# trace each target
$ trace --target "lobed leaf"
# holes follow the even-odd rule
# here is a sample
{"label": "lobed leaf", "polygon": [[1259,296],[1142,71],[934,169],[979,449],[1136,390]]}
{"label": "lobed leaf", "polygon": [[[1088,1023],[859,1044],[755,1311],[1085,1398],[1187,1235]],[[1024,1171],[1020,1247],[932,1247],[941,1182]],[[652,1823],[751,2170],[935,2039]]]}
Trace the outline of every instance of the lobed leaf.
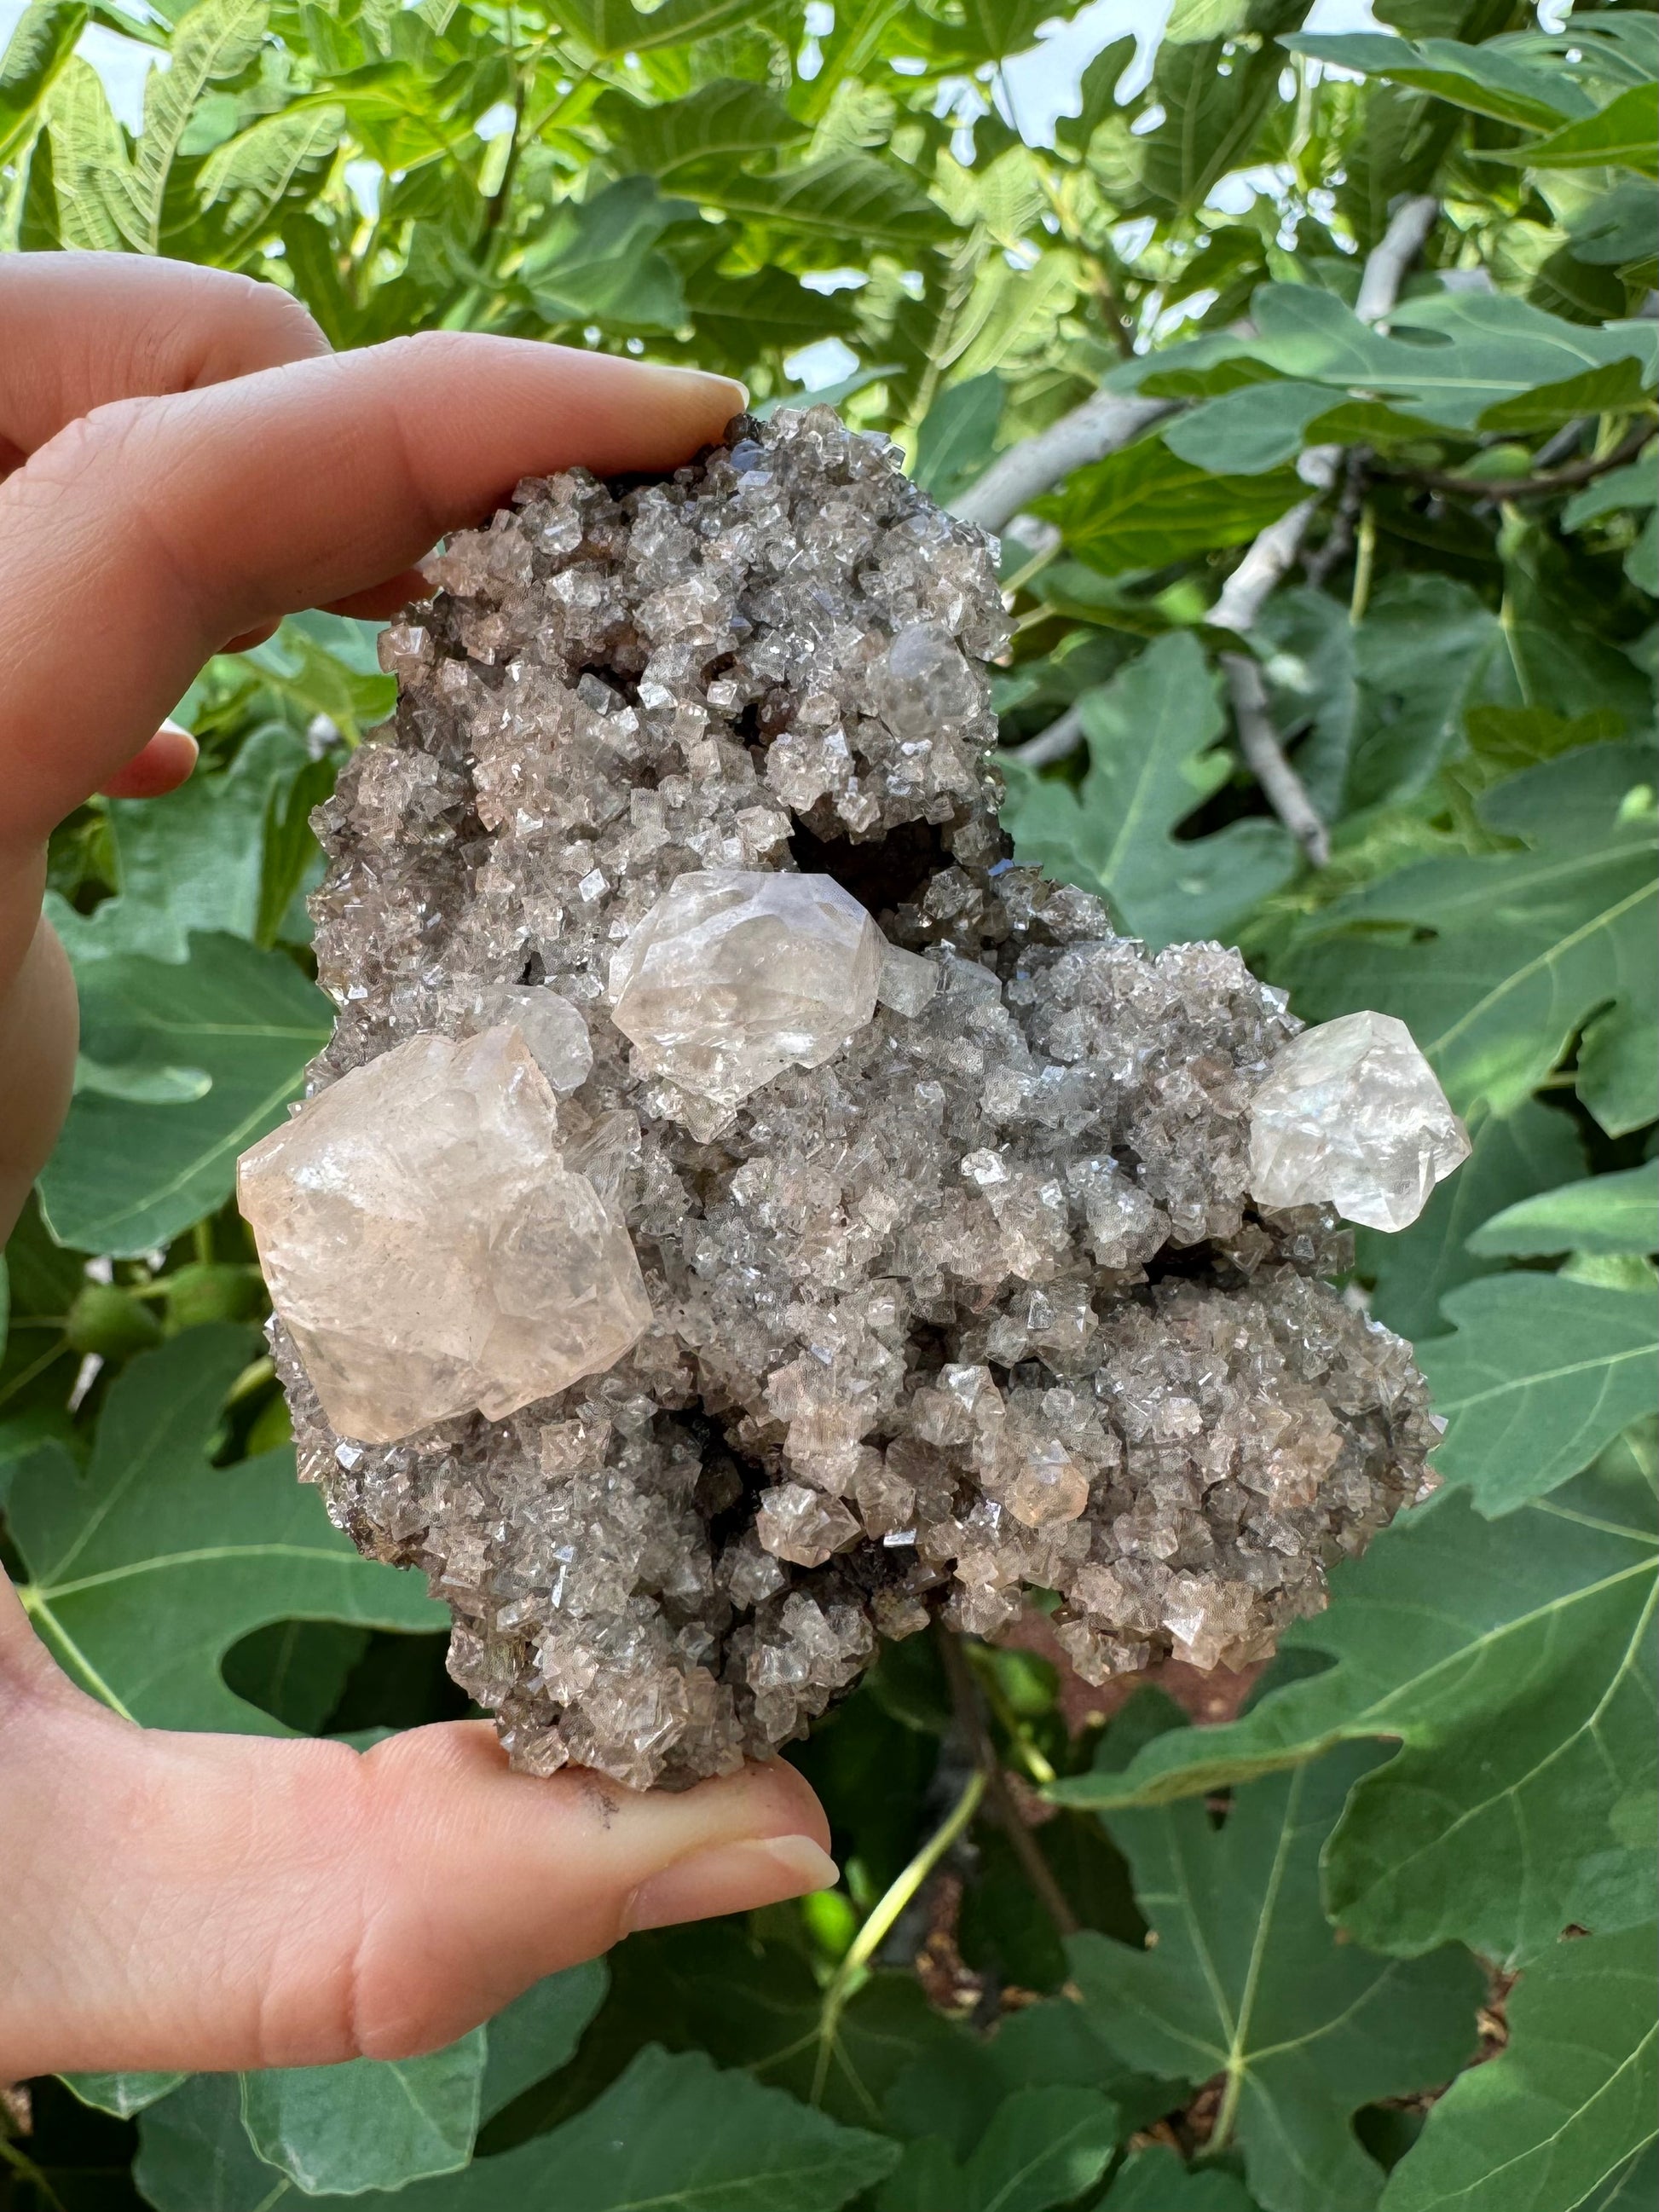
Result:
{"label": "lobed leaf", "polygon": [[8,1510],[8,1528],[28,1572],[19,1593],[35,1628],[72,1676],[120,1713],[152,1725],[280,1735],[282,1724],[230,1692],[219,1670],[225,1651],[253,1628],[283,1619],[325,1619],[410,1631],[442,1626],[446,1617],[414,1578],[366,1559],[328,1520],[316,1493],[295,1483],[291,1448],[270,1452],[227,1470],[212,1468],[207,1456],[227,1391],[258,1342],[251,1331],[216,1323],[189,1330],[131,1361],[111,1387],[84,1474],[58,1442],[33,1450],[15,1468]]}
{"label": "lobed leaf", "polygon": [[1659,1250],[1659,1161],[1641,1167],[1577,1182],[1520,1200],[1490,1216],[1468,1238],[1469,1249],[1478,1255],[1522,1256],[1574,1250],[1595,1253],[1652,1253]]}
{"label": "lobed leaf", "polygon": [[1128,2063],[1198,2082],[1224,2078],[1213,2148],[1237,2141],[1252,2192],[1269,2212],[1364,2212],[1379,2199],[1384,2177],[1353,2136],[1350,2117],[1359,2105],[1439,2083],[1468,2057],[1482,1979],[1473,1961],[1455,1948],[1410,1960],[1384,1960],[1336,1940],[1320,1911],[1320,1852],[1352,1784],[1378,1763],[1376,1747],[1354,1743],[1239,1790],[1219,1830],[1198,1802],[1114,1814],[1107,1824],[1134,1869],[1138,1900],[1156,1933],[1156,1948],[1140,1951],[1085,1933],[1069,1943],[1073,1973],[1097,2032]]}
{"label": "lobed leaf", "polygon": [[1509,2043],[1496,2059],[1460,2077],[1431,2111],[1422,2136],[1395,2169],[1382,2203],[1387,2212],[1571,2212],[1616,2179],[1654,2139],[1659,2085],[1659,2031],[1652,2021],[1656,1931],[1649,1928],[1563,1942],[1529,1966],[1508,2000]]}
{"label": "lobed leaf", "polygon": [[42,1207],[53,1236],[82,1249],[134,1255],[165,1243],[231,1194],[239,1154],[277,1123],[301,1088],[305,1066],[327,1041],[332,1021],[329,1002],[287,957],[222,934],[193,936],[188,962],[175,965],[137,955],[113,953],[82,968],[82,986],[83,1053],[99,1066],[137,1071],[199,1070],[210,1079],[205,1093],[189,1083],[171,1086],[172,1103],[88,1089],[76,1096],[56,1151],[40,1179]]}
{"label": "lobed leaf", "polygon": [[1179,633],[1158,641],[1109,684],[1085,694],[1079,702],[1091,763],[1078,792],[1011,760],[1004,818],[1015,837],[1017,857],[1102,896],[1126,930],[1157,948],[1178,939],[1224,937],[1248,908],[1285,881],[1295,867],[1294,847],[1280,824],[1255,820],[1236,823],[1206,837],[1177,841],[1176,830],[1228,778],[1230,761],[1214,744],[1223,727],[1213,679],[1191,634]]}
{"label": "lobed leaf", "polygon": [[1415,1954],[1455,1938],[1487,1955],[1513,1961],[1548,1946],[1568,1923],[1606,1928],[1633,1924],[1649,1914],[1654,1870],[1656,1530],[1651,1469],[1611,1462],[1495,1522],[1480,1518],[1466,1494],[1450,1493],[1395,1523],[1360,1560],[1334,1569],[1330,1610],[1286,1632],[1285,1653],[1327,1655],[1324,1671],[1281,1680],[1238,1723],[1159,1736],[1121,1774],[1103,1768],[1054,1787],[1062,1802],[1112,1809],[1208,1792],[1317,1759],[1334,1745],[1358,1739],[1395,1739],[1403,1748],[1358,1783],[1326,1850],[1328,1904],[1342,1924],[1373,1948]]}

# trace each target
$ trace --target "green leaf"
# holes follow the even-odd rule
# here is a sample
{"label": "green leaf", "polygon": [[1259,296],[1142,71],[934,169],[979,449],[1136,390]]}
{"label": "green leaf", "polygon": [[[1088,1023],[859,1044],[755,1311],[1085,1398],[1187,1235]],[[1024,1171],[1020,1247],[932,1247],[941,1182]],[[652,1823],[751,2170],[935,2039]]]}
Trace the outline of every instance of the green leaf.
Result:
{"label": "green leaf", "polygon": [[1631,86],[1595,114],[1575,121],[1514,149],[1493,150],[1486,158],[1535,169],[1579,170],[1620,167],[1648,177],[1659,176],[1659,83]]}
{"label": "green leaf", "polygon": [[651,2046],[586,2111],[555,2130],[456,2175],[415,2185],[399,2198],[404,2212],[500,2212],[503,2206],[556,2202],[560,2212],[833,2212],[881,2179],[898,2160],[898,2145],[865,2131],[843,2126],[779,2091],[762,2087],[741,2072],[720,2072],[702,2053],[670,2054]]}
{"label": "green leaf", "polygon": [[1569,1922],[1602,1929],[1637,1923],[1651,1913],[1653,1845],[1656,1541],[1651,1475],[1611,1459],[1600,1469],[1493,1523],[1480,1517],[1467,1494],[1450,1492],[1385,1530],[1363,1559],[1335,1567],[1328,1612],[1291,1627],[1282,1640],[1286,1654],[1326,1654],[1330,1664],[1272,1687],[1241,1722],[1158,1737],[1123,1773],[1099,1771],[1056,1785],[1052,1794],[1068,1803],[1109,1808],[1202,1794],[1313,1759],[1345,1740],[1396,1739],[1404,1747],[1358,1784],[1327,1850],[1328,1906],[1359,1941],[1411,1954],[1458,1939],[1488,1956],[1512,1961],[1549,1947]]}
{"label": "green leaf", "polygon": [[1161,433],[1163,442],[1175,453],[1195,467],[1215,475],[1255,476],[1277,468],[1299,453],[1307,424],[1332,409],[1332,393],[1327,386],[1286,380],[1248,385],[1202,403],[1176,417]]}
{"label": "green leaf", "polygon": [[1018,858],[1103,896],[1125,929],[1157,948],[1179,939],[1220,937],[1255,903],[1286,880],[1295,867],[1294,847],[1279,824],[1256,820],[1235,823],[1207,837],[1178,842],[1176,829],[1227,780],[1231,763],[1215,744],[1224,726],[1212,679],[1195,639],[1183,631],[1157,641],[1106,686],[1085,694],[1080,703],[1091,764],[1078,792],[1010,761],[1005,820],[1014,835]]}
{"label": "green leaf", "polygon": [[1500,1263],[1470,1233],[1504,1207],[1581,1173],[1584,1154],[1571,1115],[1528,1099],[1505,1115],[1485,1115],[1471,1127],[1472,1154],[1457,1173],[1437,1187],[1416,1224],[1397,1235],[1363,1230],[1357,1238],[1358,1267],[1375,1279],[1370,1311],[1383,1325],[1414,1341],[1442,1330],[1441,1301],[1462,1285],[1489,1273]]}
{"label": "green leaf", "polygon": [[1528,1967],[1508,2000],[1509,2044],[1495,2059],[1461,2077],[1431,2111],[1422,2136],[1394,2172],[1382,2202],[1388,2212],[1572,2212],[1653,2138],[1659,2079],[1653,2011],[1655,1930],[1649,1929],[1563,1942]]}
{"label": "green leaf", "polygon": [[1174,46],[1230,38],[1247,27],[1251,10],[1249,0],[1176,0],[1165,28],[1164,38]]}
{"label": "green leaf", "polygon": [[698,183],[698,198],[731,216],[752,221],[764,231],[776,230],[810,247],[883,247],[908,252],[937,243],[949,234],[951,225],[943,210],[908,182],[901,168],[856,150],[836,155],[802,167],[757,177],[733,169]]}
{"label": "green leaf", "polygon": [[487,2058],[481,2089],[481,2116],[486,2120],[504,2109],[525,2090],[567,2063],[605,1997],[610,1984],[610,1972],[603,1959],[587,1961],[539,1980],[489,2021],[487,2033]]}
{"label": "green leaf", "polygon": [[631,0],[564,0],[559,18],[563,27],[597,58],[616,59],[631,52],[641,53],[703,42],[738,25],[758,22],[777,11],[781,0],[666,0],[657,9],[641,12]]}
{"label": "green leaf", "polygon": [[155,2212],[273,2212],[280,2205],[293,2212],[304,2202],[289,2181],[257,2157],[241,2120],[239,2079],[234,2073],[193,2075],[179,2088],[143,2114],[132,2179]]}
{"label": "green leaf", "polygon": [[131,242],[130,165],[125,137],[111,108],[103,85],[90,64],[77,56],[64,61],[45,100],[45,112],[52,149],[57,243],[82,251],[124,251]]}
{"label": "green leaf", "polygon": [[447,1618],[415,1579],[363,1559],[327,1518],[318,1495],[295,1482],[292,1449],[275,1450],[225,1470],[211,1467],[207,1457],[226,1392],[258,1342],[251,1331],[219,1323],[189,1330],[131,1361],[110,1389],[85,1474],[58,1443],[36,1449],[15,1469],[8,1527],[28,1571],[20,1594],[38,1632],[70,1674],[118,1711],[152,1725],[282,1735],[282,1724],[233,1694],[222,1678],[219,1662],[233,1643],[269,1621],[319,1618],[407,1631],[441,1627]]}
{"label": "green leaf", "polygon": [[290,108],[259,120],[218,146],[207,157],[196,180],[198,196],[207,207],[228,202],[232,228],[241,236],[258,231],[307,170],[327,161],[337,147],[346,125],[344,110],[327,103],[319,106]]}
{"label": "green leaf", "polygon": [[1352,1786],[1378,1762],[1374,1747],[1354,1744],[1238,1791],[1218,1831],[1200,1802],[1115,1814],[1108,1826],[1135,1870],[1137,1896],[1156,1933],[1157,1948],[1139,1952],[1091,1934],[1071,1939],[1073,1973],[1097,2032],[1127,2062],[1195,2082],[1225,2076],[1213,2146],[1237,2140],[1252,2191],[1273,2212],[1359,2212],[1376,2203],[1384,2177],[1355,2141],[1351,2116],[1360,2105],[1440,2083],[1469,2057],[1483,1979],[1471,1960],[1453,1948],[1414,1961],[1384,1960],[1334,1938],[1320,1910],[1320,1851]]}
{"label": "green leaf", "polygon": [[1050,2212],[1054,2207],[1070,2203],[1100,2178],[1121,2136],[1121,2121],[1112,2102],[1089,2088],[1058,2086],[1018,2090],[995,2106],[982,2136],[964,2164],[958,2166],[938,2138],[925,2138],[907,2147],[904,2160],[877,2195],[876,2212]]}
{"label": "green leaf", "polygon": [[649,177],[630,177],[605,188],[584,203],[562,202],[549,226],[526,254],[518,280],[548,323],[607,319],[628,328],[674,329],[685,320],[686,310],[678,271],[665,255],[652,249],[664,231],[693,214],[690,202],[663,198]]}
{"label": "green leaf", "polygon": [[159,2072],[64,2074],[59,2077],[84,2104],[122,2119],[131,2118],[173,2093],[187,2078],[184,2074]]}
{"label": "green leaf", "polygon": [[1225,2172],[1186,2166],[1175,2151],[1157,2144],[1135,2154],[1122,2168],[1092,2212],[1256,2212],[1243,2185]]}
{"label": "green leaf", "polygon": [[1344,34],[1301,34],[1279,40],[1291,52],[1387,82],[1428,92],[1473,112],[1504,123],[1553,130],[1563,117],[1581,117],[1592,112],[1592,101],[1574,79],[1559,68],[1526,61],[1495,44],[1474,46],[1441,37],[1413,40],[1359,32]]}
{"label": "green leaf", "polygon": [[169,185],[196,106],[213,84],[236,77],[258,54],[269,15],[265,0],[200,0],[177,20],[171,40],[168,67],[152,69],[145,84],[143,130],[136,145],[126,189],[130,209],[122,228],[131,244],[140,251],[156,253],[163,244]]}
{"label": "green leaf", "polygon": [[936,399],[918,428],[911,472],[915,479],[940,504],[948,506],[985,471],[992,459],[1006,394],[1000,378],[992,370],[947,387]]}
{"label": "green leaf", "polygon": [[1659,1161],[1641,1167],[1577,1182],[1514,1203],[1485,1220],[1468,1239],[1470,1251],[1485,1255],[1535,1255],[1573,1250],[1596,1253],[1652,1253],[1659,1250]]}
{"label": "green leaf", "polygon": [[1162,568],[1176,561],[1248,540],[1307,495],[1307,489],[1291,470],[1278,469],[1258,474],[1212,475],[1172,452],[1161,438],[1154,436],[1141,440],[1073,473],[1060,494],[1034,502],[1034,511],[1060,526],[1070,551],[1105,574]]}
{"label": "green leaf", "polygon": [[79,974],[87,961],[107,952],[135,953],[172,963],[186,960],[190,933],[216,931],[252,939],[258,920],[267,819],[311,763],[304,741],[283,724],[270,723],[252,731],[229,768],[221,774],[193,775],[175,791],[159,799],[108,801],[107,817],[118,891],[68,936]]}
{"label": "green leaf", "polygon": [[[765,86],[721,77],[702,85],[681,99],[653,106],[617,91],[607,92],[595,105],[592,119],[605,131],[627,167],[661,181],[680,172],[743,162],[799,142],[811,133]],[[677,189],[687,189],[685,177],[677,176]]]}
{"label": "green leaf", "polygon": [[1347,799],[1352,806],[1403,799],[1420,791],[1444,761],[1461,748],[1466,703],[1479,693],[1504,647],[1500,619],[1468,585],[1441,574],[1403,574],[1393,576],[1378,590],[1353,639],[1358,701]]}
{"label": "green leaf", "polygon": [[1606,475],[1576,494],[1561,514],[1562,528],[1573,532],[1609,514],[1629,508],[1645,508],[1659,504],[1659,451],[1650,451],[1636,460]]}
{"label": "green leaf", "polygon": [[1434,1460],[1443,1480],[1469,1487],[1483,1513],[1499,1514],[1552,1489],[1589,1464],[1619,1433],[1655,1403],[1654,1361],[1659,1355],[1659,1318],[1645,1296],[1601,1289],[1560,1276],[1513,1272],[1466,1284],[1443,1302],[1455,1334],[1419,1345],[1418,1356],[1438,1413],[1450,1423]]}
{"label": "green leaf", "polygon": [[87,19],[87,8],[73,0],[27,0],[0,58],[0,165],[13,160],[27,145],[39,123],[41,107],[58,76],[68,64]]}
{"label": "green leaf", "polygon": [[1651,403],[1641,362],[1629,356],[1570,375],[1485,408],[1477,425],[1482,431],[1530,433],[1553,429],[1585,415],[1631,412]]}
{"label": "green leaf", "polygon": [[1114,115],[1118,83],[1136,57],[1137,45],[1132,35],[1111,40],[1085,68],[1079,82],[1080,112],[1076,117],[1063,115],[1056,118],[1054,128],[1057,142],[1080,155],[1085,152],[1096,129]]}
{"label": "green leaf", "polygon": [[1589,745],[1514,776],[1483,795],[1476,809],[1486,828],[1523,848],[1419,862],[1336,902],[1283,964],[1302,1012],[1313,1018],[1364,1005],[1406,1018],[1459,1110],[1509,1111],[1547,1078],[1581,1030],[1578,1095],[1612,1134],[1653,1119],[1654,828],[1648,755],[1627,745]]}
{"label": "green leaf", "polygon": [[137,956],[112,955],[82,972],[82,1036],[88,1057],[114,1067],[203,1069],[211,1079],[207,1095],[179,1103],[148,1104],[88,1091],[76,1096],[58,1147],[40,1180],[42,1205],[53,1236],[82,1249],[136,1255],[163,1243],[231,1194],[238,1155],[282,1120],[285,1105],[299,1093],[307,1062],[326,1042],[332,1024],[330,1003],[286,957],[222,934],[192,938],[189,962],[177,966]]}
{"label": "green leaf", "polygon": [[1651,380],[1659,349],[1659,331],[1630,320],[1595,327],[1568,321],[1499,291],[1440,291],[1410,295],[1394,309],[1386,334],[1363,321],[1334,294],[1308,284],[1269,283],[1258,289],[1250,305],[1255,336],[1209,336],[1163,355],[1152,353],[1113,383],[1174,396],[1218,392],[1263,371],[1291,380],[1341,387],[1390,400],[1395,409],[1428,423],[1472,432],[1492,406],[1630,357],[1639,364],[1644,382]]}
{"label": "green leaf", "polygon": [[289,2068],[245,2073],[241,2078],[241,2118],[256,2154],[309,2195],[353,2196],[369,2191],[396,2191],[422,2177],[454,2172],[467,2165],[480,2114],[480,2088],[485,2058],[485,2033],[482,2028],[423,2057],[394,2061],[356,2060],[337,2065]]}

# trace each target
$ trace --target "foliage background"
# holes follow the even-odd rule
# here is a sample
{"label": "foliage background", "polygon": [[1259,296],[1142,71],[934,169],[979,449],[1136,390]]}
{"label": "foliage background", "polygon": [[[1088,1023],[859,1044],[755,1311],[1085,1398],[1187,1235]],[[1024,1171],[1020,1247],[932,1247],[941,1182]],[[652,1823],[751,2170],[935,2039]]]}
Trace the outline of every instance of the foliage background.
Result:
{"label": "foliage background", "polygon": [[[1378,1540],[1231,1720],[1192,1728],[1238,1701],[1176,1670],[1115,1715],[1035,1651],[899,1646],[799,1753],[835,1822],[843,1889],[742,1921],[636,1938],[430,2059],[279,2075],[40,2081],[0,2135],[0,2200],[13,2206],[258,2212],[306,2197],[396,2192],[410,2212],[503,2206],[890,2212],[1551,2212],[1653,2205],[1653,1166],[1654,474],[1656,17],[1624,7],[1545,29],[1511,0],[1389,0],[1378,32],[1301,36],[1302,0],[1179,0],[1148,79],[1124,40],[1095,59],[1052,147],[1027,146],[1007,121],[1002,70],[1066,0],[34,0],[0,64],[0,240],[164,253],[247,270],[298,292],[338,347],[440,325],[542,335],[732,370],[764,404],[795,404],[802,348],[857,422],[890,429],[946,500],[1103,386],[1170,403],[1129,445],[1072,471],[1004,546],[1018,638],[999,684],[1021,851],[1103,891],[1127,929],[1236,939],[1311,1018],[1365,1005],[1405,1013],[1473,1128],[1474,1157],[1403,1237],[1361,1236],[1355,1295],[1417,1339],[1448,1428],[1443,1495]],[[94,803],[55,839],[52,895],[86,1006],[81,1079],[64,1140],[7,1254],[11,1328],[0,1378],[0,1546],[41,1632],[79,1679],[145,1721],[353,1737],[456,1711],[437,1610],[409,1579],[360,1561],[293,1480],[285,1414],[255,1331],[264,1295],[229,1195],[235,1153],[277,1118],[329,1021],[307,957],[307,811],[391,699],[365,628],[301,615],[257,652],[211,663],[180,710],[204,744],[197,778],[162,804]],[[1247,653],[1332,849],[1310,867],[1243,765],[1217,661]],[[1240,548],[1301,499],[1300,450],[1343,449],[1295,568],[1240,638],[1211,619]],[[1426,191],[1441,212],[1386,336],[1352,316],[1361,264],[1403,196]],[[89,26],[154,51],[141,134],[124,130],[78,45]],[[1042,769],[1016,750],[1075,707],[1084,748]]]}

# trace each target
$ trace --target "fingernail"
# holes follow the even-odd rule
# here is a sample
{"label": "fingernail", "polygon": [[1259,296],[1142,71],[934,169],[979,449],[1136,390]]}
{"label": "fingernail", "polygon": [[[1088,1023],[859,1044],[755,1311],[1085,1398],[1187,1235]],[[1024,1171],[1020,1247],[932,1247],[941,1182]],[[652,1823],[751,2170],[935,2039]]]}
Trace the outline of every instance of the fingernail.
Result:
{"label": "fingernail", "polygon": [[673,364],[646,363],[654,373],[681,380],[684,385],[693,383],[725,394],[731,414],[746,412],[750,395],[747,386],[738,380],[719,374],[686,366]]}
{"label": "fingernail", "polygon": [[720,1845],[687,1856],[650,1877],[634,1892],[623,1907],[623,1932],[627,1933],[755,1908],[834,1886],[840,1875],[835,1862],[814,1840],[802,1834]]}

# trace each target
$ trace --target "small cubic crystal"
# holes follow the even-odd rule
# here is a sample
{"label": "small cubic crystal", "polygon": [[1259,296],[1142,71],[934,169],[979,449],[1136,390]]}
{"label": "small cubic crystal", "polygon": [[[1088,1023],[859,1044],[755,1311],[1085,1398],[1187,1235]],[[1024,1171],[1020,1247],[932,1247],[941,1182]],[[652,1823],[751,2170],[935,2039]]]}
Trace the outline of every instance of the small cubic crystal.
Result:
{"label": "small cubic crystal", "polygon": [[815,1068],[834,1056],[873,1016],[881,957],[881,936],[866,909],[833,878],[823,875],[725,870],[690,872],[678,876],[611,963],[610,984],[616,1026],[634,1042],[641,1066],[728,1110],[790,1065]]}
{"label": "small cubic crystal", "polygon": [[1258,1203],[1278,1209],[1329,1202],[1347,1219],[1379,1230],[1402,1231],[1419,1218],[1434,1187],[1469,1156],[1469,1139],[1427,1061],[1401,1020],[1374,1012],[1359,1012],[1304,1030],[1279,1050],[1251,1103],[1249,1188]]}
{"label": "small cubic crystal", "polygon": [[884,942],[881,949],[877,994],[878,1003],[905,1018],[915,1018],[936,994],[941,975],[939,967],[916,954]]}
{"label": "small cubic crystal", "polygon": [[252,1228],[271,1297],[337,1433],[371,1443],[392,1442],[440,1419],[476,1409],[493,1419],[612,1365],[648,1326],[652,1313],[629,1233],[583,1176],[565,1167],[559,1149],[556,1102],[520,1030],[502,1025],[459,1042],[424,1032],[340,1079],[240,1158],[238,1202]]}

